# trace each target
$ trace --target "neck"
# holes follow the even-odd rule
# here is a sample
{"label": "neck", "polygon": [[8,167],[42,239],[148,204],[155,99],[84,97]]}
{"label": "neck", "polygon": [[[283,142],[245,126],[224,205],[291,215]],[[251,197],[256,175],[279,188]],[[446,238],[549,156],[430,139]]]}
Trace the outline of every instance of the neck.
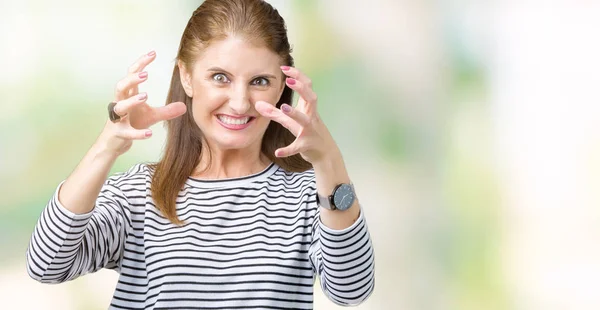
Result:
{"label": "neck", "polygon": [[203,147],[201,155],[200,162],[192,174],[192,177],[204,179],[221,179],[242,177],[257,173],[265,169],[271,162],[265,155],[260,152],[260,144],[258,149],[254,148],[250,149],[236,149],[222,150],[211,146],[209,155],[209,148]]}

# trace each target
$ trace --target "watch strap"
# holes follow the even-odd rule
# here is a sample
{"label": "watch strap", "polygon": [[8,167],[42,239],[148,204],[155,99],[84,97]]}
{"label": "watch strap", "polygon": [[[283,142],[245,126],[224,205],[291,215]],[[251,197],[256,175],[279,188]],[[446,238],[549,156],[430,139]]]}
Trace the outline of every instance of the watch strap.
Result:
{"label": "watch strap", "polygon": [[[331,199],[333,195],[329,196],[330,197],[324,196],[322,195],[317,192],[317,201],[318,205],[326,209],[331,210],[336,210],[335,205],[330,201],[333,199]],[[334,191],[332,192],[335,192],[335,188]]]}

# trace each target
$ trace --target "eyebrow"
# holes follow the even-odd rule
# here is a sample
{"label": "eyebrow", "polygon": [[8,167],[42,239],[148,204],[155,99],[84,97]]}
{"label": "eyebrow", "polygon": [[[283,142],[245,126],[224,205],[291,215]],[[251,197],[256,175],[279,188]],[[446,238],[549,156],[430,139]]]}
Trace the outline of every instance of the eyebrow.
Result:
{"label": "eyebrow", "polygon": [[[219,67],[212,67],[208,69],[207,70],[207,71],[212,72],[222,72],[227,74],[231,76],[234,76],[231,73]],[[274,75],[264,73],[266,74],[259,74],[252,77],[252,79],[254,79],[258,77],[264,77],[271,78],[277,80],[277,77]]]}

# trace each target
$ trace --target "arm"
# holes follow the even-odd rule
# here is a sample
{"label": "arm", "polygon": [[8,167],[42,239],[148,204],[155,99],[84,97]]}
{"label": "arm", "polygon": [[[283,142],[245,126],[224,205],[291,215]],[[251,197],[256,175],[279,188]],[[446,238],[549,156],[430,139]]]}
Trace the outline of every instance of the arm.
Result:
{"label": "arm", "polygon": [[[340,151],[336,147],[334,151],[330,152],[327,157],[317,162],[313,163],[317,187],[317,191],[323,196],[328,197],[337,185],[343,183],[350,183],[350,179],[348,174]],[[356,198],[353,204],[348,210],[343,211],[320,208],[321,215],[320,220],[326,226],[332,229],[339,230],[344,229],[352,225],[358,219],[360,212],[358,200]]]}
{"label": "arm", "polygon": [[319,219],[319,212],[317,212],[313,226],[311,245],[309,249],[310,259],[319,277],[322,290],[329,299],[337,304],[345,306],[353,306],[362,303],[370,296],[374,289],[374,253],[365,219],[361,214],[356,222],[351,226],[342,230],[333,230],[324,225]]}
{"label": "arm", "polygon": [[127,201],[111,178],[102,187],[92,211],[80,214],[74,213],[63,205],[59,199],[59,194],[64,187],[66,182],[62,183],[44,210],[34,230],[27,252],[27,271],[32,278],[43,283],[58,283],[68,281],[86,273],[93,272],[105,267],[110,268],[118,268],[122,258],[125,238],[130,228]]}
{"label": "arm", "polygon": [[116,84],[114,112],[121,118],[114,122],[108,121],[98,139],[73,172],[58,188],[54,196],[44,210],[36,226],[27,251],[27,269],[30,276],[38,281],[56,283],[72,279],[82,274],[95,271],[103,267],[115,268],[119,265],[129,225],[128,205],[124,195],[119,189],[118,179],[111,179],[105,182],[108,174],[117,157],[129,150],[133,140],[150,138],[152,132],[147,128],[158,122],[175,118],[186,112],[185,104],[181,102],[172,103],[162,107],[154,108],[145,103],[148,96],[144,93],[138,94],[138,85],[146,80],[148,76],[146,72],[142,72],[147,65],[155,59],[156,54],[152,52],[141,57],[129,68],[127,76]]}
{"label": "arm", "polygon": [[[352,207],[345,211],[332,211],[321,207],[317,213],[312,233],[313,240],[309,252],[311,260],[319,276],[322,289],[328,298],[339,305],[357,305],[367,299],[374,290],[374,252],[365,219],[356,200]],[[349,183],[350,180],[339,152],[332,152],[332,156],[325,161],[317,162],[314,167],[318,193],[328,196],[338,183]]]}
{"label": "arm", "polygon": [[30,276],[36,280],[47,283],[57,283],[73,279],[80,275],[106,267],[117,267],[121,257],[126,230],[127,216],[126,212],[127,202],[120,190],[115,185],[115,180],[105,181],[110,169],[118,155],[110,150],[101,135],[71,175],[58,186],[55,194],[44,210],[34,230],[27,252],[27,269]]}
{"label": "arm", "polygon": [[[364,217],[356,200],[351,208],[345,211],[333,211],[319,208],[312,229],[312,243],[309,250],[311,261],[320,278],[323,291],[334,302],[343,305],[356,305],[365,300],[374,289],[374,264],[373,249]],[[284,103],[278,110],[273,104],[260,101],[255,102],[255,108],[261,115],[278,122],[290,131],[296,138],[293,143],[275,151],[275,156],[284,157],[300,154],[302,158],[311,163],[314,169],[318,192],[327,197],[339,183],[349,183],[349,178],[340,151],[329,131],[317,113],[317,96],[313,90],[311,80],[296,68],[282,65],[281,69],[286,76],[285,85],[298,92],[300,96],[296,108]]]}

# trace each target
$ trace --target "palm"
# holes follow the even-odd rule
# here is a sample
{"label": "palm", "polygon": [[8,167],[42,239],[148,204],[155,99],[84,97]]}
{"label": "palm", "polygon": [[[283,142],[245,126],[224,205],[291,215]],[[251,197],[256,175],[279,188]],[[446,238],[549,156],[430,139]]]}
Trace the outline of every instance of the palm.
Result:
{"label": "palm", "polygon": [[301,97],[300,97],[297,102],[296,106],[296,110],[305,114],[308,115],[308,103]]}
{"label": "palm", "polygon": [[152,107],[145,103],[134,108],[129,114],[129,120],[130,124],[133,128],[140,129],[144,129],[149,127],[154,124],[154,111]]}
{"label": "palm", "polygon": [[[153,107],[147,104],[145,99],[142,101],[138,100],[135,104],[129,104],[123,116],[123,123],[137,130],[146,129],[158,122],[171,119],[179,116],[185,113],[186,109],[185,104],[181,102],[177,102],[160,107]],[[155,54],[148,54],[141,57],[129,68],[127,76],[117,84],[115,95],[116,101],[132,101],[135,97],[139,95],[139,84],[146,81],[148,74],[142,70],[155,59]]]}
{"label": "palm", "polygon": [[283,148],[276,150],[275,155],[281,157],[289,156],[299,154],[306,160],[310,162],[315,162],[322,158],[326,152],[335,149],[335,142],[325,125],[317,113],[317,96],[312,87],[312,82],[305,75],[295,68],[282,69],[288,78],[286,78],[286,85],[294,90],[298,93],[299,97],[298,101],[295,107],[291,107],[287,105],[282,105],[281,109],[277,109],[273,105],[260,101],[255,104],[255,107],[260,114],[281,124],[291,132],[296,138],[293,143]]}

